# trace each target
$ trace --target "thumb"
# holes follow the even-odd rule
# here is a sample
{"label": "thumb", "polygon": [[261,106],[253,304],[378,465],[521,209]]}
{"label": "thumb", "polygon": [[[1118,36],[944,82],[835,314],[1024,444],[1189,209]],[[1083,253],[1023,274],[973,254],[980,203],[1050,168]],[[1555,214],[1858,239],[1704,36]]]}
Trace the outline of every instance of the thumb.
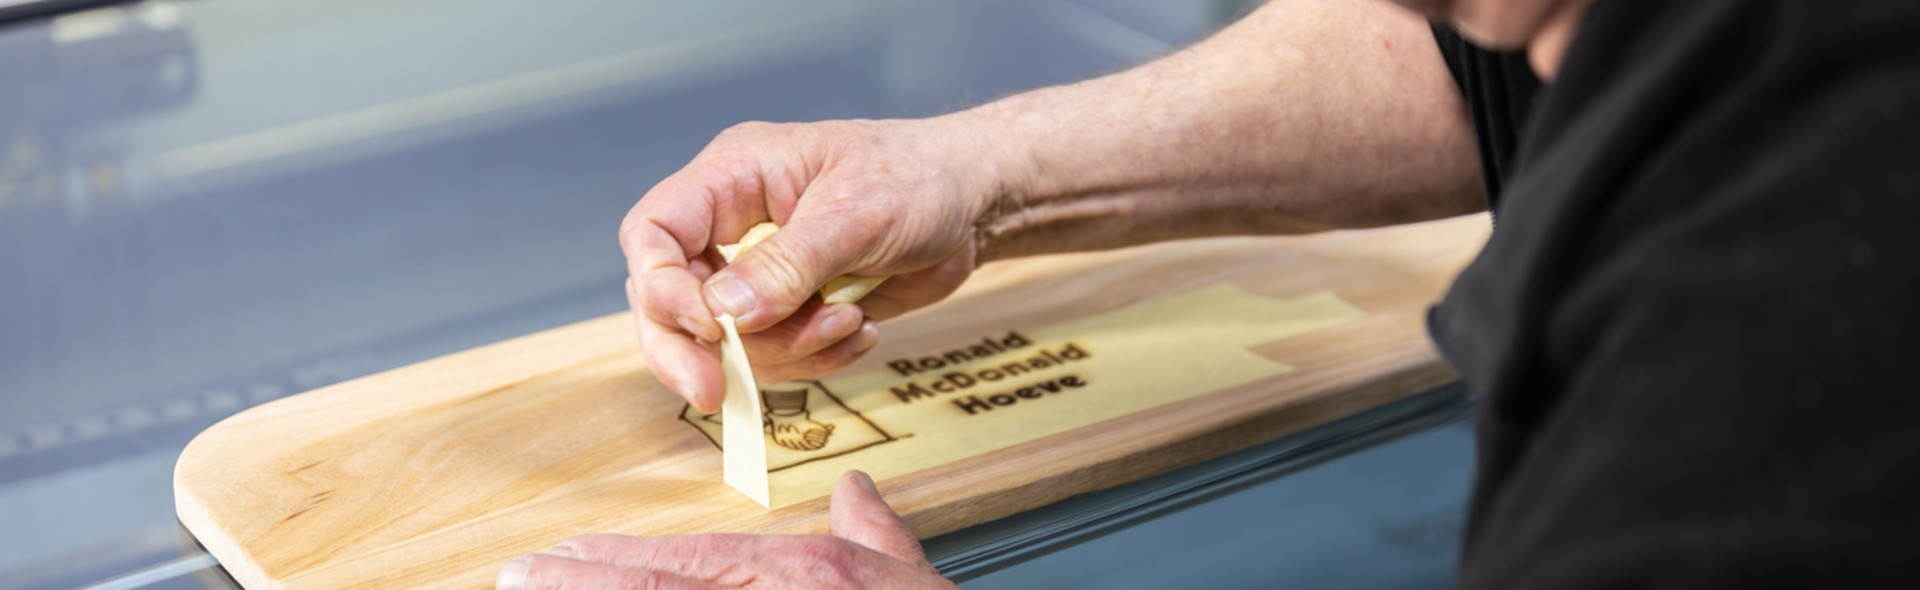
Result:
{"label": "thumb", "polygon": [[801,222],[774,233],[742,254],[731,264],[713,274],[704,284],[705,298],[710,311],[716,315],[727,314],[734,316],[741,331],[750,332],[767,328],[794,313],[826,282],[838,275],[839,268],[853,258],[852,248],[831,236],[833,232]]}
{"label": "thumb", "polygon": [[832,535],[901,560],[924,566],[928,564],[919,541],[900,518],[880,496],[870,476],[857,470],[850,470],[841,478],[833,494],[830,507],[830,530]]}

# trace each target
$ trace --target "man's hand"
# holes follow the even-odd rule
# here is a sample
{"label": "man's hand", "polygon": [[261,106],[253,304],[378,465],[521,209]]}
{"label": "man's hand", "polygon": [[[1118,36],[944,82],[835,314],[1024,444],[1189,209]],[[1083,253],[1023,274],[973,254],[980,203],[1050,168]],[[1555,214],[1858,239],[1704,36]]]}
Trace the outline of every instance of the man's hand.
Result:
{"label": "man's hand", "polygon": [[830,536],[707,535],[643,538],[609,535],[591,535],[567,539],[546,554],[522,555],[502,565],[495,586],[503,590],[565,589],[574,590],[644,588],[662,590],[683,590],[729,588],[816,588],[955,589],[929,565],[915,536],[878,494],[870,476],[850,470],[837,485],[830,508]]}
{"label": "man's hand", "polygon": [[[1485,209],[1468,115],[1424,18],[1381,0],[1287,0],[1273,2],[1201,43],[1142,66],[1081,83],[1032,91],[953,114],[922,120],[739,125],[721,134],[687,166],[655,186],[626,217],[620,236],[630,269],[628,293],[653,373],[704,412],[717,411],[725,391],[717,357],[707,347],[722,336],[714,315],[735,315],[758,378],[770,382],[821,375],[851,363],[879,339],[874,322],[943,299],[983,261],[1026,255],[1109,248],[1201,236],[1292,233],[1413,222]],[[892,277],[859,304],[822,305],[812,294],[830,279],[843,274]],[[764,220],[783,229],[721,271],[713,246],[732,242]]]}
{"label": "man's hand", "polygon": [[[743,123],[720,134],[689,165],[660,182],[641,199],[621,225],[620,240],[629,265],[628,295],[638,323],[643,349],[656,376],[704,412],[718,411],[725,383],[708,345],[722,337],[715,315],[734,315],[759,379],[770,383],[820,375],[847,365],[874,345],[879,335],[874,323],[944,298],[973,271],[977,249],[975,224],[993,204],[996,191],[988,159],[995,152],[968,129],[937,118],[911,121],[835,121],[806,124]],[[892,277],[857,304],[823,304],[812,295],[828,280],[843,274]],[[770,220],[783,228],[724,268],[712,246],[736,242],[751,226]]]}

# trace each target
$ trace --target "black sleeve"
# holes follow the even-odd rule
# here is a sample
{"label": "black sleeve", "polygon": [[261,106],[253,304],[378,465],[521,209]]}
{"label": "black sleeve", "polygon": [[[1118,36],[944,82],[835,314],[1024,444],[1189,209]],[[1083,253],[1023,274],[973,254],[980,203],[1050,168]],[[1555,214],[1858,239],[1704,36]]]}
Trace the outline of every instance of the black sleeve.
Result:
{"label": "black sleeve", "polygon": [[1493,239],[1448,295],[1449,325],[1462,326],[1463,374],[1482,400],[1480,465],[1460,584],[1465,589],[1812,588],[1920,588],[1920,4],[1905,0],[1830,2],[1811,0],[1609,0],[1595,4],[1528,133]]}
{"label": "black sleeve", "polygon": [[[1564,590],[1646,588],[1911,588],[1920,585],[1920,186],[1909,171],[1920,164],[1920,105],[1907,104],[1903,138],[1862,132],[1868,116],[1795,122],[1800,147],[1767,153],[1759,168],[1694,187],[1700,197],[1653,189],[1628,194],[1635,222],[1598,243],[1608,251],[1545,317],[1542,375],[1532,391],[1507,393],[1487,428],[1509,429],[1504,473],[1484,491],[1462,588]],[[1903,184],[1891,184],[1888,171],[1909,170]],[[1856,144],[1846,140],[1877,135],[1880,140]]]}
{"label": "black sleeve", "polygon": [[1453,29],[1441,24],[1433,24],[1433,31],[1441,54],[1466,100],[1474,126],[1490,210],[1497,208],[1506,176],[1510,172],[1535,100],[1541,89],[1541,83],[1531,69],[1524,54],[1517,52],[1491,52],[1477,47],[1460,37]]}

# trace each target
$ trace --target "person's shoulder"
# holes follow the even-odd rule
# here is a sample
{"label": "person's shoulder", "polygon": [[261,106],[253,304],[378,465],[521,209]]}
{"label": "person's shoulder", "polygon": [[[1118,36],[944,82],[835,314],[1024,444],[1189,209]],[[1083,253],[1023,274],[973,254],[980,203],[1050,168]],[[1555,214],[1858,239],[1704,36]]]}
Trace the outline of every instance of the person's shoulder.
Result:
{"label": "person's shoulder", "polygon": [[1746,150],[1781,141],[1781,147],[1812,148],[1835,136],[1907,138],[1920,96],[1920,3],[1909,0],[1606,0],[1594,6],[1563,63],[1536,131],[1549,140],[1569,131],[1584,119],[1609,121],[1590,132],[1619,137],[1618,118],[1644,124],[1645,141],[1669,147],[1714,135]]}

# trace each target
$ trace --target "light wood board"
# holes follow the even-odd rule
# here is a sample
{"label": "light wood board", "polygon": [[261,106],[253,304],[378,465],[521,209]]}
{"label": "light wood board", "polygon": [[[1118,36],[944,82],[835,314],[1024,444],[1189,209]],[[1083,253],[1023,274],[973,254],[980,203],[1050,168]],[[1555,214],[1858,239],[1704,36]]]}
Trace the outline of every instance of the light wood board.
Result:
{"label": "light wood board", "polygon": [[[176,508],[184,525],[248,588],[485,588],[500,562],[516,554],[540,551],[571,535],[600,532],[649,535],[713,532],[824,533],[827,499],[819,498],[767,511],[721,483],[721,453],[681,416],[686,404],[653,379],[635,345],[631,318],[624,312],[475,349],[275,401],[237,414],[210,428],[188,444],[175,470]],[[987,266],[946,303],[882,324],[882,344],[848,372],[879,371],[888,359],[916,356],[1001,327],[1020,329],[1084,318],[1224,283],[1264,297],[1285,298],[1329,291],[1367,314],[1356,320],[1247,349],[1296,370],[878,482],[885,497],[921,537],[944,533],[1205,460],[1435,387],[1456,378],[1438,359],[1424,332],[1424,313],[1484,242],[1489,228],[1484,215],[1412,226],[1286,238],[1230,238],[1181,242],[1118,251],[1025,259]]]}

